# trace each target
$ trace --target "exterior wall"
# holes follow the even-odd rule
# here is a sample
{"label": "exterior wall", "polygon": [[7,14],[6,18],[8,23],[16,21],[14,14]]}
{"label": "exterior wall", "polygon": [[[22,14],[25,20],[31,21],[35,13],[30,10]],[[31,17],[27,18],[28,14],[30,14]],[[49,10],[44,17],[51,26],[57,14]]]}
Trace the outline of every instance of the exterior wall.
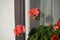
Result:
{"label": "exterior wall", "polygon": [[0,0],[0,40],[15,40],[15,37],[13,33],[13,30],[15,26],[14,14],[15,16],[14,11],[14,0]]}

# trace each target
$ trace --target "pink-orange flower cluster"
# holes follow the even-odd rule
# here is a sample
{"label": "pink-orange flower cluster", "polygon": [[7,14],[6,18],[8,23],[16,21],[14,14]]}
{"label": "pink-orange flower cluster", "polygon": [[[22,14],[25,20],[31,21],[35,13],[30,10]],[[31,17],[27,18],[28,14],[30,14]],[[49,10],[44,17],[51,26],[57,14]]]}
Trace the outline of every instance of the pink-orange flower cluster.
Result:
{"label": "pink-orange flower cluster", "polygon": [[[60,20],[58,20],[57,25],[58,26],[53,26],[54,31],[55,30],[60,29]],[[53,34],[52,35],[52,40],[57,40],[57,35]]]}
{"label": "pink-orange flower cluster", "polygon": [[58,29],[58,26],[53,26],[53,29],[56,30]]}
{"label": "pink-orange flower cluster", "polygon": [[14,29],[14,34],[18,36],[22,34],[24,31],[25,33],[25,27],[22,25],[17,25]]}
{"label": "pink-orange flower cluster", "polygon": [[54,31],[55,30],[60,29],[60,19],[59,21],[58,19],[57,26],[53,26]]}
{"label": "pink-orange flower cluster", "polygon": [[40,12],[39,13],[39,9],[35,8],[33,8],[29,10],[29,14],[28,15],[32,17],[37,16],[38,16]]}

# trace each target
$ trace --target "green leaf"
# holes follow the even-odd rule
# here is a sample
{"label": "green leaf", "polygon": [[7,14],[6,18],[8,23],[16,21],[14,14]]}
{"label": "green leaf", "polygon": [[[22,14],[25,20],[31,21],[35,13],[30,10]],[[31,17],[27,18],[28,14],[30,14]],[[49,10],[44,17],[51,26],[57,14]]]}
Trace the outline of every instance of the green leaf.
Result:
{"label": "green leaf", "polygon": [[54,34],[59,35],[60,35],[60,29],[56,29],[58,30],[54,31]]}
{"label": "green leaf", "polygon": [[51,40],[51,37],[52,33],[59,35],[60,35],[60,29],[59,29],[55,31],[53,30],[53,26],[47,26],[41,25],[37,27],[36,30],[37,31],[32,31],[34,32],[30,31],[31,36],[30,34],[28,40]]}

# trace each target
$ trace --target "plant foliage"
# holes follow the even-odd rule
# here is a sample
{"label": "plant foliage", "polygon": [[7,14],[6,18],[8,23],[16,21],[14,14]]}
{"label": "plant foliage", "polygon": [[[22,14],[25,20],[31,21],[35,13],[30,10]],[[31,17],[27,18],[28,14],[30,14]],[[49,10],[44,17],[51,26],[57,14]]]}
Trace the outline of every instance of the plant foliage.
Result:
{"label": "plant foliage", "polygon": [[53,30],[53,26],[49,26],[39,25],[41,26],[37,26],[39,27],[37,28],[34,30],[33,30],[30,32],[28,40],[51,40],[51,37],[53,33],[57,35],[60,35],[60,29],[55,30],[57,31]]}

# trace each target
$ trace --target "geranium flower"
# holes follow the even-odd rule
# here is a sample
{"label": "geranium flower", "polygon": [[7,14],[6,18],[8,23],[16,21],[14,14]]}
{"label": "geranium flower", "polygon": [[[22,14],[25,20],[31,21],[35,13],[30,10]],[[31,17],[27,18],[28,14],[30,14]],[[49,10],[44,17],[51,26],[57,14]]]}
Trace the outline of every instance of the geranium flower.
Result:
{"label": "geranium flower", "polygon": [[25,27],[22,25],[17,25],[14,29],[14,34],[19,36],[20,35],[24,32],[25,32]]}
{"label": "geranium flower", "polygon": [[52,34],[52,40],[57,40],[58,38],[57,39],[58,36],[54,34]]}
{"label": "geranium flower", "polygon": [[59,29],[60,27],[60,21],[59,19],[57,23],[58,27]]}
{"label": "geranium flower", "polygon": [[29,14],[28,15],[33,17],[34,16],[38,16],[39,14],[39,10],[37,8],[33,8],[29,10]]}
{"label": "geranium flower", "polygon": [[56,30],[58,29],[58,26],[53,26],[53,29]]}

